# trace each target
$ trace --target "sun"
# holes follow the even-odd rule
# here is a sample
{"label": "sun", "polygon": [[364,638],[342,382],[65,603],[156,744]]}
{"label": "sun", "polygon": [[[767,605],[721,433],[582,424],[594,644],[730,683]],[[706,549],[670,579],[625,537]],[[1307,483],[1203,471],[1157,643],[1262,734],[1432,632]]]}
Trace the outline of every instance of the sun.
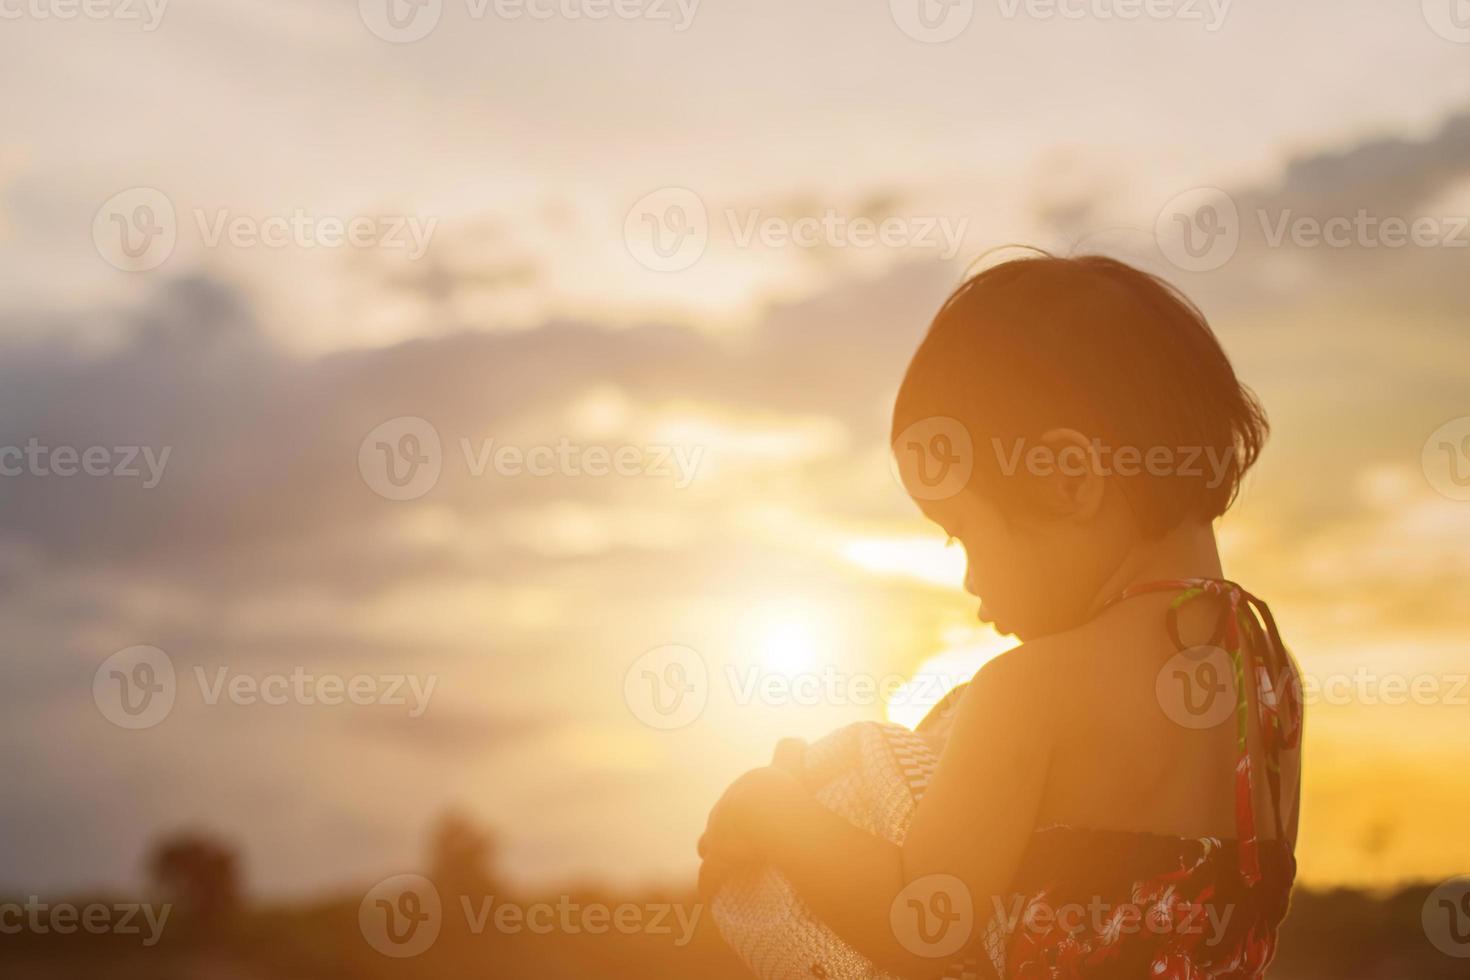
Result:
{"label": "sun", "polygon": [[764,670],[790,678],[817,670],[823,658],[833,647],[835,630],[831,621],[821,609],[808,605],[776,602],[756,609],[749,618],[750,647],[755,658]]}

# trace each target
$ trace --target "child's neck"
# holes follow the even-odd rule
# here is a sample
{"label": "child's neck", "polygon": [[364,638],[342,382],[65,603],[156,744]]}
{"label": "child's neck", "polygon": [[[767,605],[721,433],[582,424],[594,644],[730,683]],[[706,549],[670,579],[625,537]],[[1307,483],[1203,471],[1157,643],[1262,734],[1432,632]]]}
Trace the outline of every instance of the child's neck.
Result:
{"label": "child's neck", "polygon": [[1186,523],[1178,526],[1159,538],[1139,543],[1128,552],[1094,597],[1091,608],[1096,611],[1130,586],[1153,581],[1198,578],[1223,578],[1223,572],[1213,528],[1210,524]]}

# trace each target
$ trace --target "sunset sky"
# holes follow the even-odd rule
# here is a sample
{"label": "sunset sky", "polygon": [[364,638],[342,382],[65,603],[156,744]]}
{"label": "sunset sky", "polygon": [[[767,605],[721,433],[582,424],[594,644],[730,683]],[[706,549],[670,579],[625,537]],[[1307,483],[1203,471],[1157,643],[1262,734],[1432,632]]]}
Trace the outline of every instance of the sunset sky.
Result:
{"label": "sunset sky", "polygon": [[[1308,884],[1380,884],[1468,870],[1470,507],[1424,459],[1429,436],[1470,410],[1470,45],[1448,38],[1436,3],[1236,0],[1216,25],[1191,19],[1041,18],[986,0],[953,40],[924,44],[898,27],[900,1],[700,2],[686,26],[654,18],[505,20],[452,0],[425,39],[391,44],[370,32],[355,0],[173,0],[157,24],[20,17],[0,24],[0,345],[0,446],[170,447],[161,480],[25,474],[0,478],[0,618],[4,639],[0,891],[133,884],[150,841],[178,827],[203,827],[239,844],[255,891],[308,894],[414,867],[433,816],[460,805],[499,829],[506,868],[521,880],[683,881],[708,807],[731,777],[764,761],[779,735],[815,736],[856,718],[912,718],[913,710],[825,697],[812,704],[750,703],[732,677],[964,675],[1010,643],[978,627],[957,555],[899,489],[888,462],[888,413],[904,364],[939,303],[985,250],[1013,242],[1112,254],[1166,275],[1199,303],[1272,418],[1273,438],[1239,505],[1220,526],[1229,575],[1269,600],[1307,676],[1337,687],[1309,709],[1301,875]],[[196,672],[414,675],[437,684],[422,716],[400,706],[207,704]],[[142,643],[166,651],[180,677],[176,706],[156,727],[128,732],[98,712],[92,678],[110,654]],[[647,651],[673,644],[695,650],[711,674],[705,711],[673,732],[646,725],[624,695],[628,671]],[[428,231],[424,249],[210,243],[209,229],[300,213],[310,220],[385,217]],[[1154,238],[1159,214],[1195,188],[1220,188],[1241,214],[1239,249],[1217,269],[1181,270]],[[175,214],[176,247],[156,269],[124,272],[106,261],[93,232],[106,201],[140,186],[162,194]],[[387,500],[359,466],[374,427],[401,416],[427,420],[441,441],[439,480],[415,500]],[[493,446],[634,447],[647,475],[475,474],[475,452]],[[708,217],[708,245],[687,269],[651,269],[637,235],[640,203],[674,188]],[[1360,214],[1436,227],[1428,246],[1272,244],[1279,223]],[[745,240],[747,229],[826,217],[898,221],[916,240],[893,246]],[[1388,678],[1428,679],[1426,703],[1382,704]]]}

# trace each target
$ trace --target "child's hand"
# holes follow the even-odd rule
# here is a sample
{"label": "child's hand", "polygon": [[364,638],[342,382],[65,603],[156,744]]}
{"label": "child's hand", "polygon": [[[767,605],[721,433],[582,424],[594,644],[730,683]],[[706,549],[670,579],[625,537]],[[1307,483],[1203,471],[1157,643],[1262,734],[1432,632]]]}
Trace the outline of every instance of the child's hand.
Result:
{"label": "child's hand", "polygon": [[702,898],[708,900],[731,871],[762,860],[772,837],[783,824],[783,816],[804,792],[794,775],[785,769],[769,766],[749,771],[734,782],[712,809],[705,832],[698,843],[698,851],[703,860],[699,874],[699,890]]}

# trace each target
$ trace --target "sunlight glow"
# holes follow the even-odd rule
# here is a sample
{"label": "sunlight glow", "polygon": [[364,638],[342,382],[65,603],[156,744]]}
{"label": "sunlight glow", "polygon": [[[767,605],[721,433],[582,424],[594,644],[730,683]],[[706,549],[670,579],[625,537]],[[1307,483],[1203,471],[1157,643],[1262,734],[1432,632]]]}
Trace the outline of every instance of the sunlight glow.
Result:
{"label": "sunlight glow", "polygon": [[841,546],[841,554],[848,561],[868,571],[882,575],[909,579],[943,587],[962,588],[966,569],[965,551],[959,547],[947,547],[942,539],[930,536],[908,536],[904,537],[874,537],[849,540]]}
{"label": "sunlight glow", "polygon": [[945,632],[946,648],[924,660],[911,678],[895,692],[886,707],[887,720],[912,728],[916,727],[928,712],[949,690],[969,680],[984,664],[1019,644],[1014,637],[1001,636],[988,627],[958,628]]}
{"label": "sunlight glow", "polygon": [[830,622],[819,610],[802,605],[776,604],[757,611],[751,619],[751,638],[754,655],[764,670],[790,677],[816,670],[825,652],[830,651],[834,642],[834,630]]}
{"label": "sunlight glow", "polygon": [[848,433],[841,423],[827,416],[806,416],[763,419],[756,417],[734,419],[695,405],[677,404],[666,407],[649,434],[650,441],[660,444],[702,446],[714,458],[743,462],[790,463],[832,455],[841,451],[848,440]]}

